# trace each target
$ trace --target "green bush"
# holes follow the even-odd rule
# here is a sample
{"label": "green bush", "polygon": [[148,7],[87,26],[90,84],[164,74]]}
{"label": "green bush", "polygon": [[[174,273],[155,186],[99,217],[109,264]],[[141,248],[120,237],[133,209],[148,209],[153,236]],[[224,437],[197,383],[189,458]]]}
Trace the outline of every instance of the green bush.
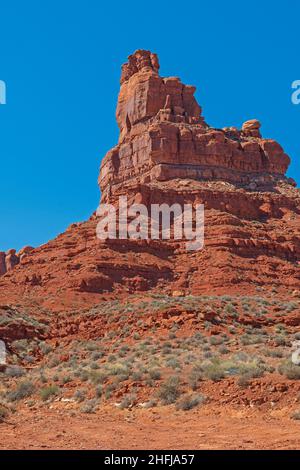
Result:
{"label": "green bush", "polygon": [[276,336],[274,339],[276,346],[285,346],[287,342],[283,335],[279,336]]}
{"label": "green bush", "polygon": [[83,402],[86,396],[86,391],[84,390],[77,390],[74,394],[73,396],[76,401],[80,403],[81,402]]}
{"label": "green bush", "polygon": [[264,369],[255,364],[247,364],[243,367],[241,367],[241,375],[244,375],[248,377],[248,379],[260,378],[261,377],[264,375]]}
{"label": "green bush", "polygon": [[106,381],[108,377],[107,373],[106,373],[102,371],[91,371],[89,377],[92,383],[96,385],[98,384],[102,384]]}
{"label": "green bush", "polygon": [[247,373],[243,373],[238,379],[237,384],[242,388],[247,388],[250,384],[250,379],[251,379]]}
{"label": "green bush", "polygon": [[179,410],[187,411],[192,409],[193,408],[202,404],[206,401],[206,397],[202,395],[186,395],[181,398],[176,405],[176,409]]}
{"label": "green bush", "polygon": [[54,396],[58,395],[59,391],[60,390],[58,386],[54,385],[51,385],[40,390],[40,396],[43,401],[47,401],[50,398]]}
{"label": "green bush", "polygon": [[286,377],[291,380],[300,380],[300,366],[298,366],[294,364],[290,361],[284,361],[278,368],[278,370],[280,374],[285,376]]}
{"label": "green bush", "polygon": [[300,420],[300,410],[298,410],[294,412],[291,416],[292,419],[295,420]]}
{"label": "green bush", "polygon": [[35,389],[35,388],[34,384],[30,381],[22,381],[17,387],[16,389],[11,392],[8,393],[8,399],[11,401],[17,401],[26,398],[30,396],[34,393]]}
{"label": "green bush", "polygon": [[2,422],[8,417],[9,413],[8,409],[2,405],[0,403],[0,423]]}
{"label": "green bush", "polygon": [[161,378],[161,372],[157,369],[150,369],[149,371],[149,375],[152,380],[160,380]]}
{"label": "green bush", "polygon": [[225,372],[220,364],[216,363],[211,363],[204,368],[204,374],[206,378],[211,380],[215,382],[219,381],[225,377]]}
{"label": "green bush", "polygon": [[179,397],[180,395],[180,381],[178,376],[171,376],[166,382],[162,384],[158,392],[159,397],[165,405],[174,403]]}
{"label": "green bush", "polygon": [[179,360],[173,357],[170,357],[166,362],[166,366],[171,368],[174,369],[180,369],[181,367],[181,365],[179,361],[177,361]]}
{"label": "green bush", "polygon": [[5,373],[8,377],[14,377],[16,378],[24,376],[25,374],[24,370],[21,367],[13,365],[8,367],[7,366]]}

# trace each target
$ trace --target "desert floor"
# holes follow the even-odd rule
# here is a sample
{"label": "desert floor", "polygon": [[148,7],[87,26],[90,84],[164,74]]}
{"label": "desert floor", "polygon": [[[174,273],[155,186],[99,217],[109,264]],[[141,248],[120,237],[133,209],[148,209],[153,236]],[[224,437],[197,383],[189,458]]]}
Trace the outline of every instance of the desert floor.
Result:
{"label": "desert floor", "polygon": [[9,421],[1,424],[0,428],[1,438],[0,449],[138,449],[261,449],[296,449],[300,447],[300,422],[290,420],[288,409],[264,411],[259,410],[224,407],[217,409],[210,406],[204,406],[188,412],[177,411],[171,407],[160,407],[150,410],[121,410],[111,407],[107,407],[94,414],[83,416],[74,412],[68,413],[59,409],[33,413],[25,409],[10,417]]}

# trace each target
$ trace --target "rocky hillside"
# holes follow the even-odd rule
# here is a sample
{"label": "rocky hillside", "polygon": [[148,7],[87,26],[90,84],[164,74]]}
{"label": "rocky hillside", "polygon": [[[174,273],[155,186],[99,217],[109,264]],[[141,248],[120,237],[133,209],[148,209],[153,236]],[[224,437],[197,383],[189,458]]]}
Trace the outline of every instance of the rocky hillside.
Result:
{"label": "rocky hillside", "polygon": [[160,78],[158,57],[148,51],[137,50],[122,68],[121,85],[116,116],[120,131],[119,142],[102,160],[99,182],[103,202],[116,203],[119,195],[127,195],[129,202],[144,203],[147,207],[152,203],[205,204],[205,248],[196,252],[187,252],[182,243],[157,240],[117,240],[99,241],[96,236],[97,217],[93,214],[87,222],[72,225],[55,239],[35,250],[28,246],[18,254],[13,250],[0,254],[0,299],[2,303],[17,302],[23,305],[37,305],[37,310],[42,306],[55,310],[75,309],[83,305],[88,306],[116,296],[123,298],[134,292],[163,292],[167,295],[187,295],[237,293],[252,294],[262,290],[298,298],[300,293],[300,194],[294,181],[285,176],[290,160],[278,142],[261,137],[260,124],[257,120],[249,120],[239,129],[232,127],[217,129],[207,125],[194,95],[195,87],[185,85],[176,77]]}

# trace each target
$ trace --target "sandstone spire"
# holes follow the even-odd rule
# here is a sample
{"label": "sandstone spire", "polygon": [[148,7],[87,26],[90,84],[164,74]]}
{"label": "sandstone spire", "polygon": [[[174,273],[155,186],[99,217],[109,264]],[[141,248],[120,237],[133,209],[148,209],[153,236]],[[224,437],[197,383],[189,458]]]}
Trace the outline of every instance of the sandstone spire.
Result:
{"label": "sandstone spire", "polygon": [[155,117],[160,121],[166,121],[180,123],[200,124],[204,122],[201,116],[201,109],[194,97],[195,87],[185,85],[176,77],[163,78],[158,75],[159,65],[157,55],[148,51],[138,50],[128,58],[128,62],[122,66],[121,85],[117,108],[117,120],[120,130],[120,142],[124,141],[130,132],[133,126]]}

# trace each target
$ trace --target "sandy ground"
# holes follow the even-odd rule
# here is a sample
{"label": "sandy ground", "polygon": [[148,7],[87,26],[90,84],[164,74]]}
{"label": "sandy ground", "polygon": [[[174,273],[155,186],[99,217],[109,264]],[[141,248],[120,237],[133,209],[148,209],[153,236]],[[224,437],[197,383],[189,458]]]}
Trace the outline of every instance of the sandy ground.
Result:
{"label": "sandy ground", "polygon": [[290,410],[284,409],[264,412],[247,408],[243,409],[223,408],[219,410],[205,407],[187,412],[180,412],[171,407],[148,410],[121,410],[109,407],[90,415],[83,415],[79,413],[56,409],[52,410],[37,410],[33,414],[32,410],[25,409],[12,416],[9,421],[0,425],[0,449],[113,449],[117,450],[126,449],[201,449],[300,449],[300,422],[289,419]]}

